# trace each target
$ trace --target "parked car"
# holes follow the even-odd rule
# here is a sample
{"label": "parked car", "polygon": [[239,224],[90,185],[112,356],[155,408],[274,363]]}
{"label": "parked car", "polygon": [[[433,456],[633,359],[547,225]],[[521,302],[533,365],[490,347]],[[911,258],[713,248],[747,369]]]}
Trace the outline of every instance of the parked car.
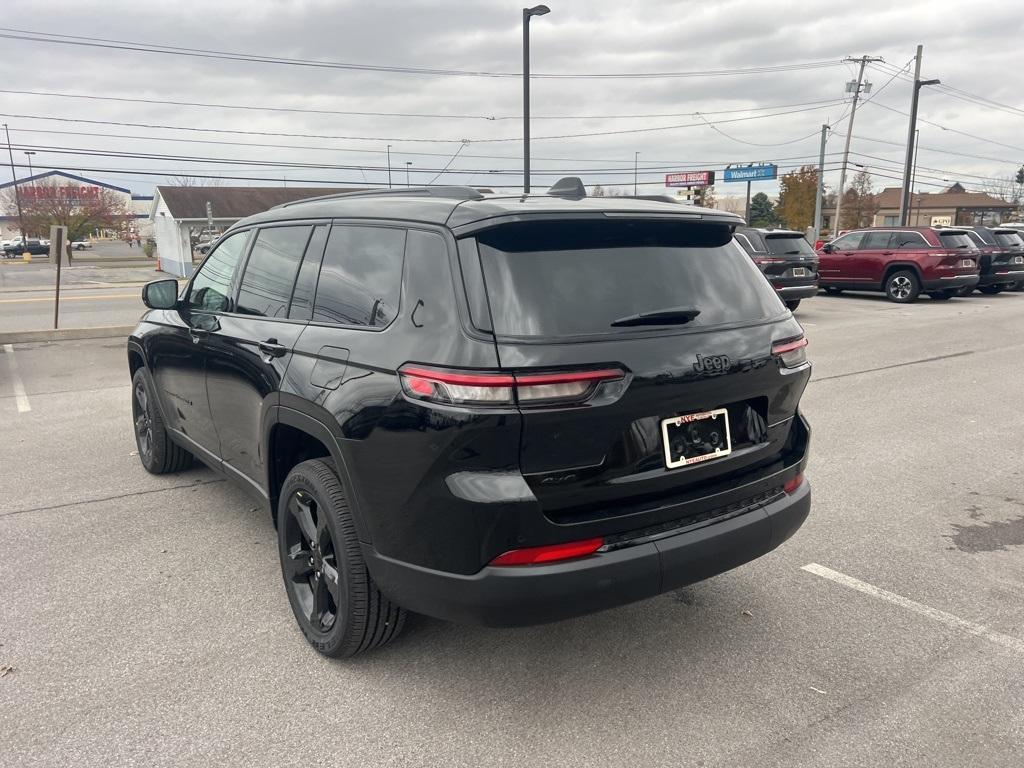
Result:
{"label": "parked car", "polygon": [[73,241],[70,246],[75,250],[80,250],[91,249],[93,245],[91,240],[86,240],[82,241]]}
{"label": "parked car", "polygon": [[149,310],[127,341],[134,425],[141,464],[153,474],[182,470],[196,457],[265,501],[275,518],[286,593],[300,628],[317,651],[330,656],[350,655],[388,642],[401,630],[406,610],[459,622],[504,626],[547,622],[640,600],[736,567],[779,546],[801,526],[810,509],[810,488],[804,476],[810,430],[798,407],[810,372],[803,329],[731,237],[740,218],[718,211],[621,198],[586,198],[578,179],[557,184],[548,195],[486,196],[466,186],[340,194],[281,206],[238,222],[221,238],[180,294],[175,280],[152,281],[142,291]]}
{"label": "parked car", "polygon": [[818,293],[818,257],[801,232],[786,230],[776,230],[741,227],[736,230],[735,239],[758,266],[790,310],[796,310],[802,299],[813,297]]}
{"label": "parked car", "polygon": [[960,228],[905,227],[888,227],[853,230],[824,245],[819,252],[820,261],[819,270],[820,285],[830,294],[848,290],[884,291],[891,301],[902,303],[914,302],[922,291],[935,299],[944,300],[953,297],[960,289],[977,285],[979,281],[978,253],[966,232]]}
{"label": "parked car", "polygon": [[[964,227],[979,251],[980,280],[977,288],[982,294],[992,295],[1002,291],[1015,289],[1024,279],[1024,240],[1016,229],[1002,227]],[[960,295],[965,296],[970,295],[974,289],[969,287],[961,290]]]}
{"label": "parked car", "polygon": [[9,245],[4,247],[4,253],[9,258],[15,258],[27,252],[33,255],[49,255],[49,245],[45,245],[38,239],[28,238],[23,245],[20,239],[15,240]]}

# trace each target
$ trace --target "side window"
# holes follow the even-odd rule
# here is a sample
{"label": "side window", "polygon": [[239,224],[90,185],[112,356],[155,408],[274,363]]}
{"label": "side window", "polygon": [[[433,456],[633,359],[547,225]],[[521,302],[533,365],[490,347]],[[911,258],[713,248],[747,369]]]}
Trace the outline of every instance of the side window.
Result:
{"label": "side window", "polygon": [[259,229],[244,271],[240,286],[236,309],[237,313],[268,317],[284,317],[287,312],[297,271],[312,230],[312,226],[278,226]]}
{"label": "side window", "polygon": [[857,250],[860,246],[864,233],[860,232],[855,232],[842,236],[833,242],[833,248],[835,252],[843,252]]}
{"label": "side window", "polygon": [[751,242],[744,234],[736,233],[734,236],[737,241],[744,249],[749,254],[754,254],[755,249]]}
{"label": "side window", "polygon": [[328,225],[319,225],[314,228],[314,232],[306,248],[305,256],[300,267],[293,292],[288,315],[290,319],[307,320],[312,318],[314,298],[320,268],[329,229]]}
{"label": "side window", "polygon": [[867,232],[860,247],[863,250],[882,250],[889,247],[890,240],[893,233],[888,231],[880,232]]}
{"label": "side window", "polygon": [[927,248],[928,245],[923,236],[917,232],[910,232],[900,231],[893,234],[891,242],[891,247],[898,249],[914,249]]}
{"label": "side window", "polygon": [[320,272],[313,314],[314,321],[360,326],[381,327],[388,325],[397,315],[401,284],[406,234],[405,230],[391,228],[352,226],[333,226],[330,232]]}
{"label": "side window", "polygon": [[230,286],[235,269],[244,252],[250,234],[248,230],[233,234],[221,242],[205,261],[191,283],[187,304],[193,310],[218,312],[231,311]]}

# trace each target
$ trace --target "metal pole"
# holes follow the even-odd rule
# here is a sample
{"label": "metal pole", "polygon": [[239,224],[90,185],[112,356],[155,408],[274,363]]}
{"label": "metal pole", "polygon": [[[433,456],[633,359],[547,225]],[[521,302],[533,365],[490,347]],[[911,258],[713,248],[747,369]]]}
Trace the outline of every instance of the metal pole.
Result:
{"label": "metal pole", "polygon": [[832,228],[833,232],[838,232],[841,226],[840,218],[843,194],[848,166],[848,159],[853,127],[863,80],[864,69],[869,60],[868,56],[861,56],[856,86],[854,92],[845,140],[837,197],[834,226]]}
{"label": "metal pole", "polygon": [[900,226],[907,226],[909,219],[910,178],[912,170],[915,130],[920,88],[920,77],[923,46],[918,44],[916,51],[916,60],[907,143],[905,164],[902,182],[900,209]]}
{"label": "metal pole", "polygon": [[22,208],[19,189],[14,164],[8,126],[4,122],[4,126],[9,154],[12,177],[19,219],[19,227],[21,232],[22,244],[23,250],[27,245],[27,237],[25,231]]}
{"label": "metal pole", "polygon": [[745,218],[749,227],[750,224],[750,220],[751,184],[751,180],[748,179],[746,182],[746,193],[745,214]]}
{"label": "metal pole", "polygon": [[[30,180],[34,175],[31,157],[37,152],[31,151],[25,151],[24,153],[28,159],[28,163],[30,171]],[[32,182],[34,187],[34,180],[33,182]]]}
{"label": "metal pole", "polygon": [[[67,242],[66,236],[67,232],[66,228],[62,229],[58,228],[58,236],[60,239],[55,250],[56,256],[55,300],[54,313],[54,330],[58,329],[61,273],[62,262],[67,252],[66,250]],[[63,237],[60,236],[63,231]]]}
{"label": "metal pole", "polygon": [[912,197],[914,184],[916,183],[916,173],[919,138],[919,129],[916,129],[914,135],[914,141],[913,164],[911,175],[910,184],[911,196],[908,196],[907,223],[904,227],[909,225],[911,209],[912,209]]}
{"label": "metal pole", "polygon": [[814,222],[814,242],[820,239],[821,230],[824,178],[824,170],[825,154],[827,135],[830,126],[826,124],[822,125],[819,157],[818,176],[816,188]]}
{"label": "metal pole", "polygon": [[406,161],[406,168],[407,174],[406,172],[407,180],[407,188],[411,187],[410,186],[410,171],[411,161]]}
{"label": "metal pole", "polygon": [[638,161],[639,151],[636,151],[634,161],[634,196],[638,194],[637,190],[638,182],[637,184],[638,168]]}
{"label": "metal pole", "polygon": [[524,160],[523,169],[523,194],[529,194],[531,189],[530,180],[530,81],[529,30],[530,16],[529,9],[523,9],[523,143]]}
{"label": "metal pole", "polygon": [[388,181],[388,189],[392,188],[392,171],[391,167],[390,150],[391,146],[390,144],[386,146],[387,159]]}

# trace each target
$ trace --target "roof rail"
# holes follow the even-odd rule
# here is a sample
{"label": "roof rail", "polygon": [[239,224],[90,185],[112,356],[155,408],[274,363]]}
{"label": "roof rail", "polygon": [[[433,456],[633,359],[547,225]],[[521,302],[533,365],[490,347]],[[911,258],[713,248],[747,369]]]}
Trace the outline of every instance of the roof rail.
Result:
{"label": "roof rail", "polygon": [[306,203],[340,199],[395,196],[430,197],[463,201],[484,199],[484,195],[474,188],[463,186],[438,186],[434,187],[412,187],[346,192],[302,199],[281,204],[274,208],[284,208]]}

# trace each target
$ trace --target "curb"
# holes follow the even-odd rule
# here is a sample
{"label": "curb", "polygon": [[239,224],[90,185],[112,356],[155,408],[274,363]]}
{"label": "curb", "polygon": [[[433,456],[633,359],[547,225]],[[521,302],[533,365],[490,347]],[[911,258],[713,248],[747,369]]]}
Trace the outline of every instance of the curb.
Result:
{"label": "curb", "polygon": [[60,329],[23,331],[0,333],[0,344],[19,344],[23,343],[108,338],[126,338],[135,329],[135,325],[116,326]]}

